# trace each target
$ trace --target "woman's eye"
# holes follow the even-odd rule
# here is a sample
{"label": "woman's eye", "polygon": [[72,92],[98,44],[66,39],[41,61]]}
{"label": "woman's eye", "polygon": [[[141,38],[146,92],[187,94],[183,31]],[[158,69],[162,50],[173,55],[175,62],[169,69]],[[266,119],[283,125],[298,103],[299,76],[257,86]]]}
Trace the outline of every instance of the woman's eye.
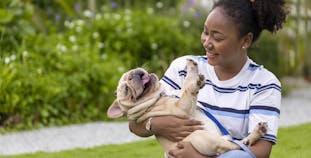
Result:
{"label": "woman's eye", "polygon": [[215,41],[219,41],[218,42],[223,40],[223,38],[216,36],[214,36]]}
{"label": "woman's eye", "polygon": [[219,42],[223,40],[224,39],[219,38],[215,38],[215,40]]}

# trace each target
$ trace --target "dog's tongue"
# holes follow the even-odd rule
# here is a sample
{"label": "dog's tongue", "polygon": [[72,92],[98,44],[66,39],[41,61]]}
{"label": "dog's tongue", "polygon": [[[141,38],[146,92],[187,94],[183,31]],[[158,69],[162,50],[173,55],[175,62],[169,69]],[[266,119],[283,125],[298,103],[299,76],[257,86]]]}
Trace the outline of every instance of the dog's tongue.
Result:
{"label": "dog's tongue", "polygon": [[146,74],[142,77],[143,85],[144,85],[150,81],[150,78],[148,74]]}

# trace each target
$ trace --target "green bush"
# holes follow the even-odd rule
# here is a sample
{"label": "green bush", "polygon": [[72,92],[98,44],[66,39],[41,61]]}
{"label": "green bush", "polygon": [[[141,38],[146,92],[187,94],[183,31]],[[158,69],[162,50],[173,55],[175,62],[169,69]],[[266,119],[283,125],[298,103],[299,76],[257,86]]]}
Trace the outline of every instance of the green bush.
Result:
{"label": "green bush", "polygon": [[1,127],[27,128],[35,126],[59,125],[89,121],[103,120],[107,119],[105,114],[108,107],[114,99],[114,92],[118,81],[122,73],[137,66],[143,66],[161,76],[172,59],[183,54],[191,53],[190,50],[198,52],[201,48],[198,37],[184,32],[184,28],[180,28],[180,21],[175,18],[157,16],[152,13],[146,14],[141,11],[111,11],[107,9],[95,15],[87,14],[82,18],[64,22],[64,31],[59,33],[23,35],[17,46],[2,50],[0,61],[0,89],[1,93],[0,100],[1,107],[0,112]]}
{"label": "green bush", "polygon": [[269,70],[279,77],[282,77],[283,73],[282,72],[282,66],[283,68],[282,61],[282,54],[279,50],[278,48],[277,37],[265,31],[261,34],[261,35],[259,39],[253,46],[250,50],[248,55],[258,64],[262,65]]}

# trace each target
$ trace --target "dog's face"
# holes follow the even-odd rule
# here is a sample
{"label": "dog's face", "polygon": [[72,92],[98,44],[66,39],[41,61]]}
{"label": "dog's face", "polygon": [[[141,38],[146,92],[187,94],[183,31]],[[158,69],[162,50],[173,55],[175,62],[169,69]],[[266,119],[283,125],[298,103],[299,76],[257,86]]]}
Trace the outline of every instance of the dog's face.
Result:
{"label": "dog's face", "polygon": [[124,115],[130,107],[141,102],[147,98],[152,97],[152,93],[158,89],[159,85],[158,77],[154,74],[150,74],[145,70],[142,68],[136,68],[125,73],[121,78],[118,85],[116,94],[117,98],[109,108],[107,113],[109,118],[116,118],[124,116]]}

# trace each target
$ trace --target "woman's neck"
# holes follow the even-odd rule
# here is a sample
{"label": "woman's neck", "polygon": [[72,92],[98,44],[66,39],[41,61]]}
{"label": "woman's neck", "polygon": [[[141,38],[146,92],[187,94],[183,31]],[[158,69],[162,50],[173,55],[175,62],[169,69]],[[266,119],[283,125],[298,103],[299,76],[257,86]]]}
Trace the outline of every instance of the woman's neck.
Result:
{"label": "woman's neck", "polygon": [[240,72],[247,60],[247,56],[246,58],[243,58],[239,64],[230,65],[222,66],[216,66],[214,67],[215,71],[216,74],[219,80],[222,81],[228,80],[232,78],[238,74]]}

